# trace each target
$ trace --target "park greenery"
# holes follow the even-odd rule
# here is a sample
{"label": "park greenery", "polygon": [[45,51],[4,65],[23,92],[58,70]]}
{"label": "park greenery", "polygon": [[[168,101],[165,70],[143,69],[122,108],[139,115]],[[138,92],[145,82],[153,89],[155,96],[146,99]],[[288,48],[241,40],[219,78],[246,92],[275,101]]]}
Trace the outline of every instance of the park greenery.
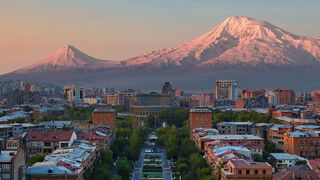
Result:
{"label": "park greenery", "polygon": [[210,169],[202,155],[198,150],[194,144],[189,137],[189,130],[187,126],[186,120],[183,127],[178,128],[174,125],[166,127],[158,128],[157,131],[158,140],[157,141],[157,145],[165,148],[167,153],[168,158],[174,161],[176,165],[175,168],[176,172],[176,178],[186,179],[207,180],[213,179]]}
{"label": "park greenery", "polygon": [[217,109],[216,109],[214,110],[213,111],[213,118],[212,116],[213,122],[214,124],[222,122],[239,122],[243,121],[248,122],[248,121],[258,123],[277,123],[277,120],[273,118],[269,115],[260,113],[253,111],[235,111],[229,110],[225,111],[221,111]]}
{"label": "park greenery", "polygon": [[141,128],[137,129],[136,126],[137,121],[134,117],[130,117],[123,119],[116,119],[116,128],[115,137],[114,141],[109,149],[105,150],[101,150],[100,155],[101,158],[96,158],[98,159],[95,163],[94,169],[90,174],[90,171],[86,171],[85,179],[112,180],[123,180],[130,179],[133,168],[133,163],[138,159],[143,143],[150,131],[148,128]]}

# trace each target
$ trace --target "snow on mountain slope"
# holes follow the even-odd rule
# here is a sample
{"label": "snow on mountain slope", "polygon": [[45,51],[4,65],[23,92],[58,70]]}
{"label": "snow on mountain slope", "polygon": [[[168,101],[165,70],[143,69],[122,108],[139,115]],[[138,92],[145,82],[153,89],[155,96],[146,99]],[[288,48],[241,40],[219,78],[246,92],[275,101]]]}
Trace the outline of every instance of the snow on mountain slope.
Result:
{"label": "snow on mountain slope", "polygon": [[134,57],[126,62],[126,66],[137,66],[149,64],[156,67],[173,65],[178,66],[185,64],[196,64],[200,66],[208,67],[208,65],[225,64],[243,64],[258,65],[262,64],[279,65],[309,65],[320,61],[320,45],[316,39],[295,35],[264,21],[257,20],[246,17],[235,16],[228,18],[214,29],[191,41],[173,48],[167,48],[160,50],[147,53],[141,56]]}
{"label": "snow on mountain slope", "polygon": [[320,64],[320,39],[295,35],[286,31],[267,22],[246,17],[236,16],[228,18],[223,22],[212,30],[191,41],[172,48],[167,48],[151,52],[123,61],[108,61],[97,59],[83,53],[74,47],[68,45],[61,48],[44,60],[40,62],[13,72],[11,73],[20,73],[25,74],[51,71],[72,70],[82,69],[87,70],[119,68],[124,70],[125,72],[136,67],[145,67],[145,71],[155,68],[176,67],[182,67],[206,69],[220,65],[224,67],[230,65],[238,65],[250,67],[264,67],[264,65],[279,66],[311,66]]}
{"label": "snow on mountain slope", "polygon": [[110,61],[100,60],[92,57],[80,51],[74,47],[70,45],[67,45],[63,47],[58,49],[57,51],[52,54],[47,58],[37,63],[16,71],[21,73],[30,71],[34,72],[51,71],[58,70],[75,69],[79,68],[86,69],[94,69],[105,68],[114,67],[120,64],[120,62],[116,61]]}

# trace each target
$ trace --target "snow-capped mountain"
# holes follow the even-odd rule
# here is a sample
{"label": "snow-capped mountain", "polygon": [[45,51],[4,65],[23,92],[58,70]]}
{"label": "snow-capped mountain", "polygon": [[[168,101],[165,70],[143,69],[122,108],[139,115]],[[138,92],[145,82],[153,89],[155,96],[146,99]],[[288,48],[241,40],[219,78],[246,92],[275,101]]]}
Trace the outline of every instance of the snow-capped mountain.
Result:
{"label": "snow-capped mountain", "polygon": [[234,16],[227,19],[210,31],[195,39],[177,46],[154,51],[122,61],[109,61],[97,59],[83,53],[71,46],[61,48],[44,60],[33,65],[0,76],[3,79],[13,79],[33,81],[42,81],[61,84],[76,83],[85,86],[100,86],[109,85],[116,88],[133,88],[155,90],[165,81],[171,81],[180,87],[192,90],[212,90],[214,81],[218,79],[235,79],[244,87],[276,87],[299,88],[304,87],[305,89],[316,88],[320,81],[320,39],[295,35],[267,22],[246,17]]}
{"label": "snow-capped mountain", "polygon": [[217,64],[240,64],[260,65],[264,64],[279,65],[309,65],[320,61],[320,46],[316,39],[295,35],[286,31],[267,22],[253,19],[246,17],[235,16],[228,18],[223,22],[212,30],[193,40],[173,48],[167,48],[160,50],[151,52],[128,60],[126,66],[134,66],[146,64],[151,64],[155,66],[171,65],[196,64],[204,67],[213,66]]}
{"label": "snow-capped mountain", "polygon": [[16,72],[21,73],[36,72],[40,72],[55,71],[71,69],[95,69],[115,67],[121,63],[117,61],[109,61],[97,59],[90,56],[82,52],[76,48],[70,45],[66,45],[63,47],[58,49],[57,51],[50,55],[45,59],[35,64],[26,67],[16,71]]}

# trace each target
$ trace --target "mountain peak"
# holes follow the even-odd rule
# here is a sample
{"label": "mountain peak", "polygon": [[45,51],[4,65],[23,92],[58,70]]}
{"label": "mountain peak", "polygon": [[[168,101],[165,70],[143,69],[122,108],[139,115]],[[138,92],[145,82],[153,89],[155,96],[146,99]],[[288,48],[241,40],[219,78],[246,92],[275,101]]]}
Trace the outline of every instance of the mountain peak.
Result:
{"label": "mountain peak", "polygon": [[268,22],[247,17],[241,16],[231,16],[223,21],[223,22],[210,31],[191,41],[172,48],[166,48],[161,50],[155,51],[130,59],[126,65],[138,65],[151,64],[155,66],[188,65],[195,65],[205,67],[213,66],[221,64],[228,65],[233,65],[238,64],[252,66],[260,66],[265,64],[281,66],[284,65],[309,65],[320,60],[320,46],[317,40],[292,34]]}
{"label": "mountain peak", "polygon": [[112,67],[117,65],[121,63],[114,61],[109,61],[97,59],[86,54],[82,52],[78,49],[71,45],[64,45],[64,46],[58,49],[53,53],[50,55],[45,59],[35,64],[29,66],[25,68],[19,70],[17,70],[22,72],[33,71],[41,72],[42,71],[51,71],[58,70],[75,69],[79,68],[86,69],[96,69],[108,67]]}
{"label": "mountain peak", "polygon": [[[238,35],[244,33],[250,33],[247,35],[262,34],[268,32],[274,31],[279,28],[266,21],[259,20],[248,17],[242,16],[231,16],[224,21],[212,31],[216,30],[221,31],[221,32],[226,31],[232,35]],[[268,36],[268,33],[264,35]]]}

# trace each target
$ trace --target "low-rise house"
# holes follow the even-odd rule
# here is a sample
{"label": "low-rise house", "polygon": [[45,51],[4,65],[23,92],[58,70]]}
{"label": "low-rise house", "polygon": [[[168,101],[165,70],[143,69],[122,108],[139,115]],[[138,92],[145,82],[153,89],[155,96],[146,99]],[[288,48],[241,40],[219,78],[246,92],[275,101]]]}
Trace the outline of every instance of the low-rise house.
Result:
{"label": "low-rise house", "polygon": [[25,121],[29,121],[30,115],[27,113],[23,111],[15,111],[17,112],[13,112],[5,116],[1,117],[0,118],[0,124],[6,124],[15,123],[17,119],[24,119]]}
{"label": "low-rise house", "polygon": [[105,148],[107,147],[107,143],[108,143],[106,138],[98,135],[96,134],[90,133],[92,134],[77,134],[77,139],[79,140],[83,140],[87,141],[88,144],[96,146],[98,149]]}
{"label": "low-rise house", "polygon": [[287,169],[289,170],[279,172],[274,174],[273,176],[273,180],[316,180],[320,178],[317,174],[306,165],[300,165],[298,166],[293,166],[289,168]]}
{"label": "low-rise house", "polygon": [[19,148],[16,150],[1,150],[0,157],[0,179],[8,179],[17,180],[22,178],[23,176],[21,172],[22,172],[22,167],[25,166],[25,154],[23,150],[24,149]]}
{"label": "low-rise house", "polygon": [[26,141],[27,153],[30,155],[37,153],[50,153],[59,148],[66,148],[71,146],[73,142],[73,141],[77,139],[76,133],[72,131],[68,131],[56,130],[58,131],[53,130],[50,130],[46,131],[34,131],[28,132],[27,136],[26,137]]}
{"label": "low-rise house", "polygon": [[26,176],[27,180],[66,180],[64,179],[73,180],[83,180],[82,169],[75,169],[71,170],[61,165],[57,165],[56,163],[52,162],[43,162],[39,163],[39,162],[26,169]]}
{"label": "low-rise house", "polygon": [[213,167],[213,174],[217,177],[219,177],[219,166],[224,165],[229,161],[231,160],[240,159],[244,159],[250,161],[252,158],[252,154],[250,150],[248,148],[239,146],[231,146],[227,145],[225,146],[220,146],[220,148],[217,144],[216,146],[213,145],[211,146],[206,147],[205,153],[205,157],[207,161],[208,164]]}
{"label": "low-rise house", "polygon": [[298,125],[300,126],[295,126],[294,129],[296,131],[319,131],[320,130],[320,126],[314,125]]}
{"label": "low-rise house", "polygon": [[250,135],[213,135],[209,136],[205,136],[201,138],[200,137],[200,142],[196,143],[202,150],[206,150],[209,146],[214,145],[219,145],[221,146],[225,145],[238,146],[243,146],[249,149],[254,154],[258,154],[262,155],[264,148],[264,140],[261,138],[256,136]]}
{"label": "low-rise house", "polygon": [[206,136],[211,135],[215,135],[219,134],[219,131],[217,129],[209,128],[194,128],[196,129],[192,129],[191,133],[191,137],[195,143],[200,142],[200,138]]}
{"label": "low-rise house", "polygon": [[46,156],[44,162],[39,162],[35,164],[30,167],[26,168],[26,177],[31,180],[35,179],[39,180],[56,179],[61,180],[67,179],[78,180],[83,180],[83,176],[84,170],[93,168],[93,164],[96,157],[96,147],[85,144],[81,144],[75,147],[65,148],[60,148],[54,151],[50,154]]}
{"label": "low-rise house", "polygon": [[0,138],[7,138],[15,136],[20,136],[25,132],[27,132],[37,130],[42,130],[44,129],[42,125],[38,125],[27,123],[13,123],[9,124],[0,124]]}
{"label": "low-rise house", "polygon": [[301,163],[306,162],[306,159],[294,154],[282,153],[271,153],[270,156],[270,160],[272,165],[276,170],[277,171],[282,171],[286,170],[290,167],[294,166],[298,163]]}
{"label": "low-rise house", "polygon": [[279,117],[276,117],[276,118],[280,124],[289,125],[299,126],[300,125],[317,125],[317,120],[313,119],[302,119],[289,117],[283,116]]}
{"label": "low-rise house", "polygon": [[44,126],[45,129],[56,129],[71,128],[72,126],[72,122],[70,121],[61,121],[57,120],[59,121],[46,121],[39,123]]}
{"label": "low-rise house", "polygon": [[256,123],[251,129],[251,133],[252,135],[260,137],[266,140],[267,140],[268,136],[268,132],[269,128],[273,126],[272,124],[266,123]]}
{"label": "low-rise house", "polygon": [[5,149],[8,150],[18,150],[16,149],[21,148],[25,149],[24,148],[22,141],[22,138],[20,137],[12,137],[5,140]]}
{"label": "low-rise house", "polygon": [[251,129],[254,125],[254,123],[250,122],[222,122],[217,124],[217,129],[218,129],[220,134],[251,134]]}
{"label": "low-rise house", "polygon": [[268,133],[267,140],[270,142],[274,143],[278,149],[283,150],[283,140],[284,134],[285,134],[292,131],[293,127],[288,125],[276,124],[275,124],[270,128],[268,129]]}
{"label": "low-rise house", "polygon": [[284,145],[284,152],[292,154],[295,154],[304,157],[319,157],[320,155],[320,138],[319,133],[312,131],[305,132],[301,131],[297,131],[293,132],[290,132],[285,134],[283,139]]}
{"label": "low-rise house", "polygon": [[241,159],[237,160],[233,160],[229,161],[225,167],[221,171],[221,179],[224,180],[235,180],[233,179],[242,180],[249,180],[247,179],[254,180],[268,179],[272,178],[272,166],[269,164],[265,162],[251,162]]}

